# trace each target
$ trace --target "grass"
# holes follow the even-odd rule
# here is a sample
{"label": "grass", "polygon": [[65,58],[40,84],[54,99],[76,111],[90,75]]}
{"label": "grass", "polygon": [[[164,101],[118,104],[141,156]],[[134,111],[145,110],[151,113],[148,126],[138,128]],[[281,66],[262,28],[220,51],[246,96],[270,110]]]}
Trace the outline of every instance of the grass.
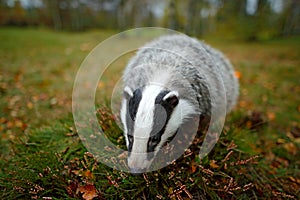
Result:
{"label": "grass", "polygon": [[[78,68],[85,57],[94,46],[114,33],[113,31],[95,31],[84,33],[59,33],[41,29],[26,29],[0,28],[0,35],[0,109],[0,199],[161,199],[187,199],[192,197],[196,199],[298,199],[300,184],[299,166],[300,128],[299,120],[300,108],[300,72],[298,68],[300,64],[300,38],[298,37],[251,43],[205,38],[206,42],[223,51],[230,59],[240,75],[241,93],[237,108],[228,117],[221,138],[212,152],[201,161],[193,154],[188,152],[173,164],[163,169],[140,176],[134,176],[111,169],[100,163],[85,149],[77,135],[71,115],[71,95],[74,78]],[[115,143],[124,146],[124,142],[120,140],[121,132],[106,105],[110,99],[102,95],[107,95],[114,85],[125,62],[121,60],[113,63],[117,68],[106,72],[106,76],[99,86],[97,101],[99,105],[99,121]],[[189,148],[192,152],[198,148],[195,144]]]}

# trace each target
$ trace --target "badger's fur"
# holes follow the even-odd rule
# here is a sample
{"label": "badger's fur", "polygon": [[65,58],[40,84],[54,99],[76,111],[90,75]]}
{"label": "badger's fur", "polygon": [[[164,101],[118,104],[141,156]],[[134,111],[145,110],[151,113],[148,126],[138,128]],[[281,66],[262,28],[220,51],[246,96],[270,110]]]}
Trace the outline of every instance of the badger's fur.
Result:
{"label": "badger's fur", "polygon": [[[238,96],[238,82],[234,75],[233,69],[230,63],[220,52],[197,40],[184,35],[174,35],[162,36],[139,49],[135,56],[131,59],[126,68],[123,75],[124,89],[121,111],[121,120],[123,124],[126,143],[129,152],[128,161],[128,165],[133,173],[140,173],[149,168],[156,154],[169,139],[173,137],[178,129],[186,119],[193,115],[200,115],[206,117],[211,115],[211,107],[226,102],[226,108],[227,112],[231,110],[235,104]],[[223,97],[220,94],[222,89],[225,90]],[[219,87],[224,84],[224,89]]]}

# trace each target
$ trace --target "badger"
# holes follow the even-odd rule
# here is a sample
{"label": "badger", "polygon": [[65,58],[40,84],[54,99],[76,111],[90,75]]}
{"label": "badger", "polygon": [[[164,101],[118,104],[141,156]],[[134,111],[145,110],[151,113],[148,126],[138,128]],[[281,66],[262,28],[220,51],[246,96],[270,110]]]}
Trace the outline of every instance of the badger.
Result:
{"label": "badger", "polygon": [[[224,102],[228,113],[234,106],[237,100],[239,87],[237,78],[235,77],[233,68],[230,62],[221,52],[198,40],[182,34],[174,34],[161,36],[147,43],[137,51],[135,55],[129,61],[123,73],[123,94],[120,115],[124,130],[124,135],[128,153],[127,163],[131,173],[138,174],[145,172],[154,163],[152,163],[157,154],[167,142],[173,139],[184,122],[193,116],[210,117],[212,106],[216,106]],[[220,85],[223,86],[224,96],[220,95],[222,91]]]}

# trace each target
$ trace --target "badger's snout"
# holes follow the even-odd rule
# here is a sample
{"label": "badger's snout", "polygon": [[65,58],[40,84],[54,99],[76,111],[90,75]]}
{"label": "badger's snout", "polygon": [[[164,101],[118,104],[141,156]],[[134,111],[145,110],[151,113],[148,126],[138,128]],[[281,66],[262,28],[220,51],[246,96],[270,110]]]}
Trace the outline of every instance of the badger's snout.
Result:
{"label": "badger's snout", "polygon": [[130,170],[131,173],[136,174],[140,174],[145,172],[150,168],[152,161],[152,159],[149,160],[147,154],[148,153],[139,153],[131,152],[128,158],[128,166]]}

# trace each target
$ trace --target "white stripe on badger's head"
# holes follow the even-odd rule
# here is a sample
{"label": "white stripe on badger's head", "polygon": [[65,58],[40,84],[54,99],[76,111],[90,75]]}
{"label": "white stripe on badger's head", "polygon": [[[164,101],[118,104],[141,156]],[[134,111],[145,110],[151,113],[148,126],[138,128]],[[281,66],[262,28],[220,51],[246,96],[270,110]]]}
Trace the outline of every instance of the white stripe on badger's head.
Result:
{"label": "white stripe on badger's head", "polygon": [[194,114],[194,108],[185,100],[180,98],[177,91],[171,91],[159,85],[152,84],[135,90],[134,92],[129,88],[125,86],[124,93],[124,97],[121,110],[121,117],[124,127],[124,133],[127,147],[129,152],[128,159],[128,165],[133,173],[138,173],[145,172],[145,170],[149,168],[155,156],[159,150],[168,140],[168,139],[173,137],[185,118],[191,114]]}

